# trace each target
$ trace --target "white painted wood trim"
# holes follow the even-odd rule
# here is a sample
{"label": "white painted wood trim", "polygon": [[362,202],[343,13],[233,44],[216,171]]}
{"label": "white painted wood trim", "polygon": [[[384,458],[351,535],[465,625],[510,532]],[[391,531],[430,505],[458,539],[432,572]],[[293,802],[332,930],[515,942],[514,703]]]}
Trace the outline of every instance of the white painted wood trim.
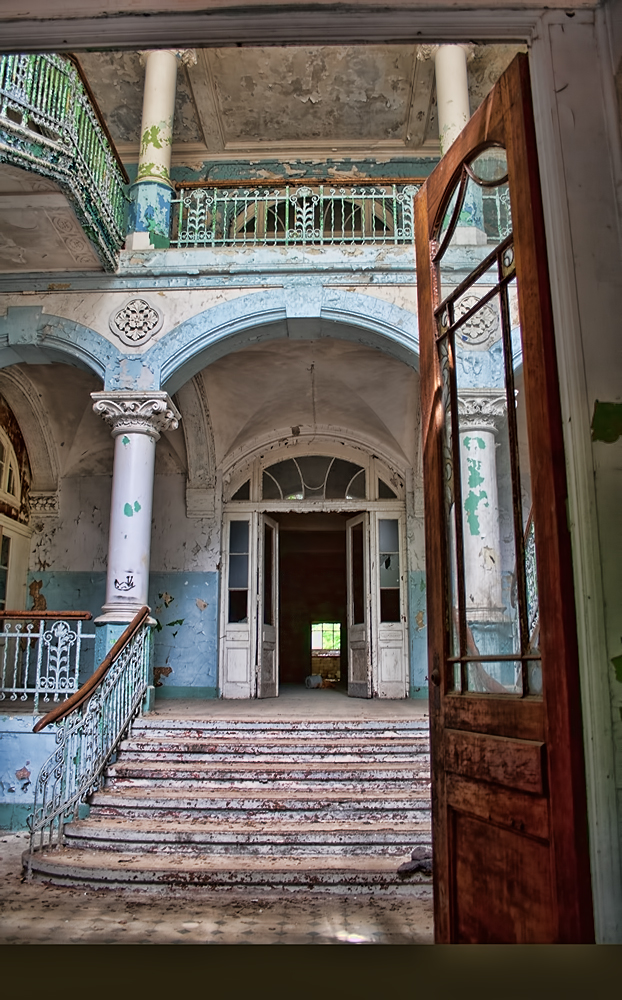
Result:
{"label": "white painted wood trim", "polygon": [[596,939],[599,943],[622,942],[622,895],[609,681],[599,540],[591,442],[590,415],[584,367],[582,331],[578,303],[572,244],[549,34],[549,24],[560,22],[559,14],[542,18],[530,50],[530,64],[551,283],[554,320],[559,347],[563,330],[563,348],[557,354],[568,485],[568,505],[573,554],[580,666],[593,895]]}

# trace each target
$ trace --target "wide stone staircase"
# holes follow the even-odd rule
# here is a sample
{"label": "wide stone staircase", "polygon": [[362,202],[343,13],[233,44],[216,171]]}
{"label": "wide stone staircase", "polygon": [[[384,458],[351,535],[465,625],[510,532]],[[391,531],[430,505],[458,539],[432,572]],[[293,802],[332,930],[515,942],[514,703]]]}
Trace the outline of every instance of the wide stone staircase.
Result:
{"label": "wide stone staircase", "polygon": [[64,847],[37,851],[31,861],[32,876],[56,884],[86,884],[96,886],[188,886],[348,890],[362,892],[405,889],[432,884],[429,874],[417,871],[399,874],[397,869],[415,855],[431,854],[429,747],[428,720],[304,721],[263,722],[232,720],[190,721],[143,718],[134,723],[114,762],[108,766],[103,789],[91,795],[89,817],[66,825]]}

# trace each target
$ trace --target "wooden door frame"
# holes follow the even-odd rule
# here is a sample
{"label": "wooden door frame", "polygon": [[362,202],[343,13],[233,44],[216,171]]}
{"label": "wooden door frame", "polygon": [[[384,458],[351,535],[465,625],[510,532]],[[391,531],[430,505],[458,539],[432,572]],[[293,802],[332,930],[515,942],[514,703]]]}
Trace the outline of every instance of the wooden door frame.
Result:
{"label": "wooden door frame", "polygon": [[[548,623],[541,636],[543,671],[543,713],[535,701],[520,720],[532,729],[531,739],[545,739],[549,747],[548,766],[552,800],[550,837],[556,862],[553,874],[559,919],[558,940],[577,941],[593,939],[591,888],[588,863],[587,812],[571,547],[566,514],[567,488],[555,346],[543,216],[527,57],[518,55],[425,184],[416,199],[416,241],[422,381],[421,388],[426,510],[425,522],[426,566],[448,566],[445,533],[435,529],[434,511],[444,510],[443,483],[441,375],[437,352],[433,311],[420,304],[433,302],[438,293],[436,272],[430,256],[430,243],[459,176],[463,159],[496,142],[506,148],[514,224],[517,279],[523,333],[524,377],[538,559],[538,581],[542,619]],[[475,695],[448,696],[449,617],[447,575],[427,572],[431,690],[432,758],[437,780],[444,783],[443,730],[448,725],[458,729],[471,713],[485,711],[485,701]],[[450,941],[452,936],[448,865],[439,865],[435,888],[435,921],[438,941]],[[508,719],[519,719],[516,699],[485,696]],[[445,808],[446,787],[436,787],[435,828],[439,833],[445,829],[439,810]],[[447,853],[448,843],[435,843],[435,850]],[[575,739],[564,740],[567,733],[575,733]],[[522,278],[529,273],[534,276],[528,283]]]}

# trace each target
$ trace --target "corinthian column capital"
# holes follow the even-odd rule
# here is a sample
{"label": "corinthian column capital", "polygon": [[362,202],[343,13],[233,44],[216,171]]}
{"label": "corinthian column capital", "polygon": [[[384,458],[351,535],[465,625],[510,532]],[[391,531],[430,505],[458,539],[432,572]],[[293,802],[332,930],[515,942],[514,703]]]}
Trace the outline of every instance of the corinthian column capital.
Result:
{"label": "corinthian column capital", "polygon": [[502,389],[483,388],[471,390],[458,390],[458,407],[460,428],[460,432],[479,430],[496,433],[500,422],[505,416],[507,412],[507,403],[505,394]]}
{"label": "corinthian column capital", "polygon": [[140,50],[138,54],[142,65],[145,66],[148,58],[155,52],[166,52],[171,54],[177,59],[178,63],[191,66],[197,64],[197,55],[195,49],[156,49],[154,50]]}
{"label": "corinthian column capital", "polygon": [[157,441],[162,431],[177,429],[181,415],[167,393],[163,391],[139,392],[123,390],[104,392],[96,392],[91,394],[94,412],[98,414],[111,426],[113,438],[123,433],[145,434]]}

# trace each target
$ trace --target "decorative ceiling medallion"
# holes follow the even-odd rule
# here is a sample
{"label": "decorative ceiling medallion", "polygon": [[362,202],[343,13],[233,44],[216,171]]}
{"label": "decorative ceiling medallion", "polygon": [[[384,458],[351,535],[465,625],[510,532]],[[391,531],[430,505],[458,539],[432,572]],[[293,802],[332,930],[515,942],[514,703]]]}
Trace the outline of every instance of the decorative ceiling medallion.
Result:
{"label": "decorative ceiling medallion", "polygon": [[135,298],[126,302],[122,308],[111,315],[109,323],[112,332],[120,338],[123,343],[129,346],[140,346],[145,343],[161,329],[164,317],[160,311],[141,298]]}

